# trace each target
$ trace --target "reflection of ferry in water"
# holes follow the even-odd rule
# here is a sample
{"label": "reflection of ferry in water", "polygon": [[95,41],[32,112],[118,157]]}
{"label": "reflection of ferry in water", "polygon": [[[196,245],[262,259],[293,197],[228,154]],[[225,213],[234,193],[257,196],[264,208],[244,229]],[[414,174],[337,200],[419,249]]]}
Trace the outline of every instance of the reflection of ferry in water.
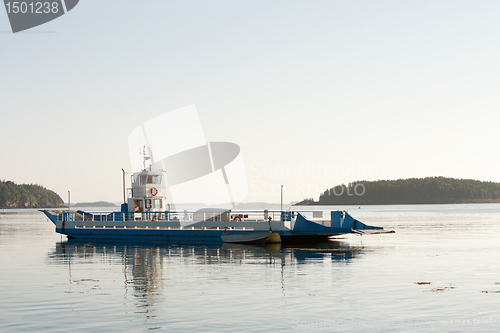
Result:
{"label": "reflection of ferry in water", "polygon": [[[264,277],[258,267],[266,266],[265,270],[267,277],[275,281],[277,271],[281,270],[281,285],[283,293],[293,292],[293,283],[287,284],[299,270],[294,269],[300,266],[313,267],[319,263],[322,267],[328,262],[341,266],[349,265],[352,261],[372,251],[361,246],[354,246],[341,241],[331,241],[324,243],[285,246],[280,244],[260,245],[235,244],[173,245],[159,244],[147,242],[113,242],[85,241],[71,239],[67,241],[55,244],[55,248],[48,253],[47,263],[63,267],[67,267],[69,271],[69,283],[63,286],[67,293],[89,293],[95,295],[107,295],[117,288],[121,289],[115,296],[124,295],[124,304],[134,303],[144,314],[144,322],[158,328],[159,324],[154,318],[156,312],[161,312],[167,302],[178,296],[181,291],[190,289],[208,277],[222,283],[231,276],[235,267],[242,266],[236,271],[244,273],[250,268],[255,274],[237,274],[231,281],[241,287],[241,280],[257,282]],[[221,267],[231,267],[231,273],[228,277],[225,272],[219,276]],[[111,275],[99,273],[104,267]],[[337,279],[336,275],[322,278]],[[163,325],[165,320],[163,312],[161,321]],[[91,279],[97,276],[103,276],[97,280]],[[118,270],[109,266],[119,266]],[[205,293],[204,287],[198,287]],[[122,273],[124,280],[119,280]],[[183,288],[175,288],[181,284]],[[219,292],[217,288],[211,291]]]}
{"label": "reflection of ferry in water", "polygon": [[244,264],[246,259],[262,259],[261,264],[271,263],[276,259],[281,259],[291,264],[301,264],[312,260],[325,259],[329,258],[334,261],[349,261],[366,252],[372,252],[361,246],[353,246],[348,243],[340,241],[335,241],[308,243],[287,246],[279,244],[257,245],[244,244],[194,245],[169,245],[152,242],[116,242],[82,241],[75,239],[71,239],[65,242],[57,243],[53,253],[49,255],[52,261],[59,264],[74,261],[82,264],[86,262],[93,263],[96,258],[106,258],[106,262],[120,263],[132,268],[136,264],[156,270],[160,269],[155,265],[161,265],[168,259],[178,258],[180,260],[186,259],[191,263],[220,265],[221,263]]}
{"label": "reflection of ferry in water", "polygon": [[122,204],[120,211],[105,213],[95,213],[78,210],[59,212],[44,210],[45,215],[55,224],[56,232],[66,235],[70,238],[108,240],[149,240],[170,243],[192,243],[253,242],[266,241],[271,233],[279,234],[283,242],[310,240],[323,240],[336,235],[351,233],[385,233],[382,227],[368,226],[355,219],[345,211],[332,211],[327,219],[323,219],[323,212],[261,211],[235,211],[227,209],[202,209],[194,212],[182,211],[171,211],[167,198],[167,187],[163,170],[149,170],[145,167],[141,172],[133,173],[132,184],[127,202]]}

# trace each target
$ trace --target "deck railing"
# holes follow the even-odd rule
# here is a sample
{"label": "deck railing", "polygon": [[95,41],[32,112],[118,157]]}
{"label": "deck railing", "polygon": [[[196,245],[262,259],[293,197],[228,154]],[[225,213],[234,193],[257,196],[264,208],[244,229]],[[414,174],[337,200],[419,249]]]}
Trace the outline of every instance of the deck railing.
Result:
{"label": "deck railing", "polygon": [[[289,221],[297,216],[297,212],[291,211],[286,212],[262,210],[256,211],[231,211],[212,212],[173,211],[157,212],[118,212],[106,213],[100,212],[64,211],[57,214],[57,221],[160,221],[164,222],[175,221],[183,222],[210,221],[214,222],[227,221],[239,222],[242,221],[250,222],[285,221]],[[310,220],[317,220],[323,218],[323,211],[299,211],[304,217]]]}

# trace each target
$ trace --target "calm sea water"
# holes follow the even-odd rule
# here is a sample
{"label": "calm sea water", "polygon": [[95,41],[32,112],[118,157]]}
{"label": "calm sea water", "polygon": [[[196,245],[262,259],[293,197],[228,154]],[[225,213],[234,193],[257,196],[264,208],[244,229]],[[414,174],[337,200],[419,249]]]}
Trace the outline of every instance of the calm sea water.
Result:
{"label": "calm sea water", "polygon": [[7,210],[0,213],[0,332],[103,332],[108,331],[141,332],[150,330],[176,332],[245,332],[262,331],[311,332],[498,332],[500,328],[500,204],[473,204],[467,205],[368,206],[349,208],[351,214],[363,222],[396,230],[395,234],[363,236],[347,235],[329,243],[289,247],[219,246],[181,246],[133,243],[105,243],[70,241],[54,232],[54,227],[41,212],[30,210]]}

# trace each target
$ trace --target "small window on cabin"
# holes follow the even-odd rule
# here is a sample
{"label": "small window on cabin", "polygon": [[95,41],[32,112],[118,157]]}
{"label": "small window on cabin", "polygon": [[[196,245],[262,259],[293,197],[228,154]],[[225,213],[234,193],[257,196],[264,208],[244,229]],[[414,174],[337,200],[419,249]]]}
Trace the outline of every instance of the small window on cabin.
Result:
{"label": "small window on cabin", "polygon": [[162,200],[160,199],[154,199],[154,208],[160,208],[161,210],[162,206]]}

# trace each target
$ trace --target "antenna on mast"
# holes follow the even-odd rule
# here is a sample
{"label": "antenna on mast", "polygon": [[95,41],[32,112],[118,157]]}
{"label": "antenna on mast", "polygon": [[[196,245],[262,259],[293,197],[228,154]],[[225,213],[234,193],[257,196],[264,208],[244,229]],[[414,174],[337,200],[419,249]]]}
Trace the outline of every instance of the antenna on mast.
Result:
{"label": "antenna on mast", "polygon": [[151,159],[151,157],[147,155],[146,150],[146,146],[143,146],[143,153],[142,151],[143,157],[143,170],[146,171],[146,161]]}

